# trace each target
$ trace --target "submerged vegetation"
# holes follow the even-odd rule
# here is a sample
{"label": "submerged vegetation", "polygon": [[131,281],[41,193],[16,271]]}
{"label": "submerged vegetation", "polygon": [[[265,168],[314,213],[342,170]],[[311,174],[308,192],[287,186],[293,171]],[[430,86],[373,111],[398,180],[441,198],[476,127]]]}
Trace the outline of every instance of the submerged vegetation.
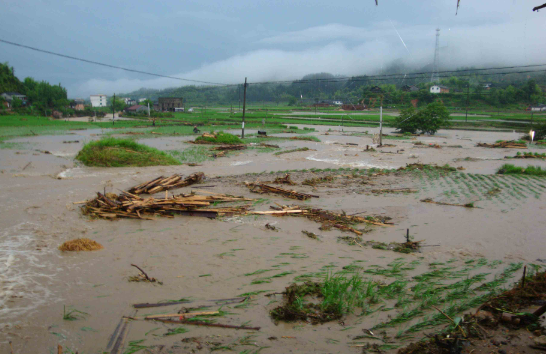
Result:
{"label": "submerged vegetation", "polygon": [[147,166],[170,165],[179,165],[180,162],[168,154],[159,150],[145,145],[139,144],[130,139],[110,138],[104,138],[100,140],[87,143],[78,154],[75,158],[87,166],[102,167],[131,167],[136,166],[140,167]]}
{"label": "submerged vegetation", "polygon": [[[502,286],[522,267],[522,263],[511,263],[498,275],[487,280],[489,273],[475,273],[482,267],[494,268],[498,264],[493,262],[489,263],[486,259],[471,259],[459,267],[444,263],[430,263],[428,271],[409,277],[408,272],[414,270],[420,261],[406,262],[399,258],[385,266],[371,266],[366,269],[356,263],[347,266],[335,274],[327,273],[321,281],[290,285],[284,292],[284,303],[270,311],[271,317],[277,321],[308,321],[314,323],[321,323],[340,319],[345,315],[352,313],[361,316],[370,314],[379,310],[384,311],[396,310],[396,314],[391,316],[384,322],[376,324],[372,330],[396,326],[413,321],[411,326],[405,328],[397,337],[400,337],[426,329],[450,323],[444,314],[433,311],[435,306],[443,306],[442,312],[453,318],[462,312],[484,304],[500,292]],[[395,279],[389,282],[376,279],[377,275]]]}

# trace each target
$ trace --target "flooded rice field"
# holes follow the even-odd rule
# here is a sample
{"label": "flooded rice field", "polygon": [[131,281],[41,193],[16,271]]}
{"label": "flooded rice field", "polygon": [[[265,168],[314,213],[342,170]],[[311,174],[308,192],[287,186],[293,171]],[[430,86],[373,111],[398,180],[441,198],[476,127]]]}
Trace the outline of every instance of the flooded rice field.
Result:
{"label": "flooded rice field", "polygon": [[[504,159],[517,153],[516,149],[492,149],[476,147],[476,143],[518,139],[518,133],[442,130],[435,136],[423,136],[400,139],[386,136],[382,143],[394,146],[378,147],[371,142],[375,128],[340,128],[333,131],[314,125],[319,141],[275,140],[282,150],[309,149],[280,155],[254,149],[230,152],[227,157],[205,159],[196,166],[167,166],[136,168],[92,168],[79,165],[74,158],[85,142],[100,138],[107,130],[74,131],[66,135],[16,138],[11,149],[0,149],[0,337],[0,350],[8,353],[10,340],[15,353],[51,353],[60,345],[79,354],[111,352],[119,340],[119,353],[176,353],[226,351],[241,353],[286,353],[290,352],[361,353],[364,349],[390,353],[449,323],[433,309],[424,305],[424,287],[441,282],[445,285],[435,294],[437,307],[457,306],[461,311],[475,309],[495,287],[509,286],[520,277],[523,265],[535,270],[545,265],[544,247],[546,178],[496,175],[495,171],[506,162],[519,166],[535,165],[546,167],[544,160]],[[169,192],[173,194],[226,194],[254,199],[244,203],[252,211],[272,211],[271,207],[295,206],[390,220],[388,226],[364,222],[354,227],[360,234],[303,217],[264,215],[231,215],[214,219],[181,215],[170,218],[105,220],[83,216],[77,203],[96,197],[96,192],[117,193],[154,178],[180,173],[186,176],[201,170],[208,177],[202,183]],[[289,322],[272,318],[270,313],[285,303],[284,289],[295,282],[317,281],[337,274],[358,275],[369,281],[369,290],[378,289],[372,300],[341,318],[319,324],[312,320]],[[302,202],[275,194],[259,194],[251,191],[244,182],[270,182],[289,173],[294,184],[277,186],[318,196]],[[220,311],[214,316],[198,316],[199,325],[140,320],[149,315],[183,313],[187,311]],[[188,136],[160,136],[138,140],[142,143],[165,151],[193,149]],[[62,252],[57,249],[64,241],[84,237],[101,243],[105,249],[91,252]],[[394,252],[391,243],[405,243],[408,228],[413,241],[422,241],[420,249],[409,253]],[[136,264],[160,282],[129,282],[139,271],[130,265]],[[435,168],[403,169],[410,164],[450,165],[459,169],[454,171]],[[170,301],[184,302],[169,306],[135,309],[136,303],[162,303]],[[210,323],[237,326],[256,329],[219,328]],[[544,152],[536,145],[527,151]]]}

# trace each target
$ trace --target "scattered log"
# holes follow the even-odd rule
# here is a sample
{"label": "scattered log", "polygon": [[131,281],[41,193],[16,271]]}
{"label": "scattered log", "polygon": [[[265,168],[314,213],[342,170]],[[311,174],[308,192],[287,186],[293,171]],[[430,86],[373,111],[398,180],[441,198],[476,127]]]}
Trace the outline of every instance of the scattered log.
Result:
{"label": "scattered log", "polygon": [[[218,311],[206,311],[204,312],[183,313],[167,314],[163,314],[153,315],[147,316],[142,319],[147,320],[151,320],[168,318],[177,317],[181,320],[185,318],[190,317],[202,315],[213,315],[221,313]],[[136,318],[134,319],[138,319],[140,318]]]}
{"label": "scattered log", "polygon": [[270,186],[262,183],[256,182],[255,183],[245,182],[245,184],[252,192],[259,193],[273,193],[280,194],[286,197],[294,199],[303,200],[314,198],[319,198],[319,196],[284,189],[277,187]]}
{"label": "scattered log", "polygon": [[[191,303],[195,301],[183,300],[181,301],[175,301],[159,303],[141,303],[133,304],[133,307],[137,309],[144,308],[148,308],[161,307],[175,305]],[[209,302],[213,302],[216,304],[223,304],[221,305],[239,303],[246,301],[247,297],[238,297],[236,298],[223,299],[209,300],[203,300]]]}
{"label": "scattered log", "polygon": [[182,180],[182,175],[176,174],[169,177],[165,177],[161,176],[157,178],[152,180],[133,187],[128,190],[131,194],[153,194],[161,191],[185,187],[202,181],[205,177],[204,172],[197,172]]}
{"label": "scattered log", "polygon": [[513,141],[503,141],[491,144],[483,143],[479,143],[476,145],[477,147],[496,148],[512,148],[527,149],[527,145],[524,143],[516,143],[516,142],[512,140]]}
{"label": "scattered log", "polygon": [[290,174],[287,174],[283,177],[277,177],[273,182],[273,183],[278,184],[283,184],[293,185],[297,184],[295,183],[291,180],[291,178]]}
{"label": "scattered log", "polygon": [[173,320],[157,319],[153,320],[166,323],[183,324],[201,326],[213,327],[228,328],[236,329],[251,330],[260,330],[261,327],[255,327],[241,326],[224,324],[216,323],[203,322],[199,321]]}
{"label": "scattered log", "polygon": [[456,204],[440,202],[436,202],[434,201],[430,198],[427,198],[420,201],[422,202],[435,204],[442,205],[451,206],[455,206],[469,208],[474,208],[476,207],[472,204],[474,203],[460,204]]}

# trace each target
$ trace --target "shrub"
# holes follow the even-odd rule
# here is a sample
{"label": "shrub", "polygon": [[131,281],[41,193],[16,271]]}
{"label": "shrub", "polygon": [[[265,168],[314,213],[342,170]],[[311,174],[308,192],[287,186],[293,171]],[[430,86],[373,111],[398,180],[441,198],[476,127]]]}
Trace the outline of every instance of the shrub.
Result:
{"label": "shrub", "polygon": [[497,172],[497,174],[518,174],[538,176],[546,176],[546,170],[542,170],[540,166],[532,166],[530,165],[525,168],[523,167],[515,166],[511,164],[503,164],[505,165],[501,166]]}
{"label": "shrub", "polygon": [[410,106],[410,107],[401,111],[399,116],[395,121],[394,126],[401,132],[414,134],[421,130],[422,133],[433,134],[442,127],[449,126],[449,113],[443,104],[439,102],[435,102],[428,105],[426,108],[416,111],[414,107]]}
{"label": "shrub", "polygon": [[100,140],[87,143],[75,158],[87,166],[108,167],[150,166],[165,165],[179,165],[180,163],[173,157],[159,150],[137,143],[130,139],[104,138]]}

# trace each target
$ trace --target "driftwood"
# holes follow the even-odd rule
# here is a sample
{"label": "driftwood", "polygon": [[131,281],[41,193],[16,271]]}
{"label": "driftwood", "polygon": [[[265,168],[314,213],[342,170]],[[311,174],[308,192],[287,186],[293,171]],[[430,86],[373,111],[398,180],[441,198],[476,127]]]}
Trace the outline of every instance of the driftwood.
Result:
{"label": "driftwood", "polygon": [[198,316],[203,315],[215,315],[221,313],[218,311],[205,311],[203,312],[184,313],[168,314],[163,314],[153,315],[147,316],[143,318],[132,318],[135,319],[153,320],[160,319],[166,319],[174,317],[178,317],[181,320],[190,317]]}
{"label": "driftwood", "polygon": [[245,182],[246,186],[253,192],[258,193],[273,193],[280,194],[286,197],[300,200],[304,200],[312,198],[319,198],[319,196],[284,189],[277,187],[275,187],[261,183],[257,182],[253,183]]}
{"label": "driftwood", "polygon": [[297,184],[295,183],[291,180],[291,178],[290,174],[287,174],[283,177],[278,177],[272,182],[278,184],[283,184],[293,185]]}
{"label": "driftwood", "polygon": [[514,141],[502,141],[500,142],[491,144],[483,143],[479,143],[476,145],[477,147],[496,148],[512,148],[527,149],[527,145],[523,143],[517,143]]}
{"label": "driftwood", "polygon": [[[193,301],[182,300],[184,301],[177,301],[158,303],[143,303],[133,304],[133,307],[137,309],[142,308],[146,308],[161,307],[181,304],[192,303]],[[224,299],[208,300],[204,300],[208,302],[213,302],[216,304],[222,304],[220,305],[239,303],[243,302],[249,297],[239,297],[235,298]]]}
{"label": "driftwood", "polygon": [[184,187],[200,182],[204,179],[205,176],[203,172],[198,172],[191,175],[184,179],[181,175],[176,174],[169,177],[165,177],[161,176],[157,178],[152,180],[133,187],[128,190],[129,193],[136,194],[153,194],[161,191]]}
{"label": "driftwood", "polygon": [[151,279],[147,274],[147,273],[138,266],[134,264],[132,264],[130,265],[138,269],[141,273],[141,274],[145,279],[146,280],[150,282],[155,282],[158,280],[152,277]]}
{"label": "driftwood", "polygon": [[[107,347],[107,349],[111,347],[110,354],[118,354],[122,352],[123,344],[127,335],[130,323],[129,318],[125,317],[121,319],[121,320],[111,337]],[[134,313],[131,317],[133,317],[136,313],[136,309]]]}
{"label": "driftwood", "polygon": [[420,201],[422,202],[435,204],[442,205],[451,206],[455,206],[469,208],[475,208],[473,204],[474,203],[460,204],[456,204],[440,202],[436,202],[434,201],[430,198],[427,198]]}
{"label": "driftwood", "polygon": [[261,327],[255,327],[241,326],[224,324],[216,323],[212,323],[199,321],[173,320],[157,319],[153,319],[153,320],[166,323],[183,324],[201,326],[213,327],[228,328],[236,329],[251,330],[260,330]]}

